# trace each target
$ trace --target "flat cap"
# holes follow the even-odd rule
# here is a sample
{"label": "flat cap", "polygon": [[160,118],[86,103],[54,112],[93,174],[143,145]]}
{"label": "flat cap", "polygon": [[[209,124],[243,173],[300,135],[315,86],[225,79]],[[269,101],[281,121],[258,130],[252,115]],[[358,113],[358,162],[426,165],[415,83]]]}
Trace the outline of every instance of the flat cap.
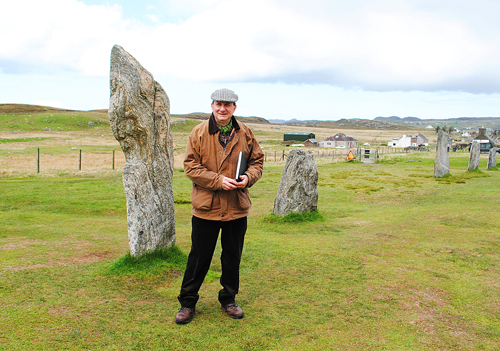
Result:
{"label": "flat cap", "polygon": [[232,90],[226,89],[221,89],[214,91],[211,96],[211,99],[214,101],[231,102],[235,103],[238,99],[238,97]]}

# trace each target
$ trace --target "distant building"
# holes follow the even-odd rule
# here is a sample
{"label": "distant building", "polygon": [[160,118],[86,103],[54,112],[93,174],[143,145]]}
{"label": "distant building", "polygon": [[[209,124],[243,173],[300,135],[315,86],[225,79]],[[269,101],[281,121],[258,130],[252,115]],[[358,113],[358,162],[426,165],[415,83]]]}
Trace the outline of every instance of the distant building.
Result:
{"label": "distant building", "polygon": [[292,141],[292,140],[296,141],[300,141],[304,142],[309,139],[315,139],[315,134],[313,133],[284,133],[284,137],[283,141]]}
{"label": "distant building", "polygon": [[342,148],[350,149],[351,148],[358,148],[358,142],[357,140],[342,133],[339,133],[335,135],[330,137],[329,137],[323,141],[320,141],[318,144],[319,147]]}
{"label": "distant building", "polygon": [[397,147],[402,148],[411,147],[428,146],[428,140],[425,136],[420,133],[417,134],[413,136],[411,135],[404,135],[399,139],[392,139],[394,140],[388,142],[388,146],[393,147]]}
{"label": "distant building", "polygon": [[421,133],[417,133],[416,138],[417,136],[417,146],[427,146],[429,145],[429,141],[427,137],[426,137],[422,134]]}
{"label": "distant building", "polygon": [[304,144],[307,147],[316,147],[318,146],[318,142],[314,139],[309,139],[305,141]]}
{"label": "distant building", "polygon": [[479,132],[477,137],[473,140],[479,142],[480,146],[480,152],[483,153],[488,153],[491,148],[496,147],[494,140],[487,135],[486,134],[486,129],[484,128],[479,128]]}

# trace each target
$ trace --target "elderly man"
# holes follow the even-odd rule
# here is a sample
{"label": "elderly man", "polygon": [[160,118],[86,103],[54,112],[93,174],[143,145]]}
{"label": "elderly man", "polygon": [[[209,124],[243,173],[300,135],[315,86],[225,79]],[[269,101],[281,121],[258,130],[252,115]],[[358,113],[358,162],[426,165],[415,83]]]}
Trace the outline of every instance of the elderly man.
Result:
{"label": "elderly man", "polygon": [[[191,195],[192,209],[192,231],[191,236],[192,244],[178,300],[181,306],[175,320],[177,324],[185,324],[191,321],[195,313],[195,306],[199,298],[198,292],[209,269],[220,231],[222,249],[221,258],[222,274],[220,280],[221,288],[218,297],[222,310],[235,319],[243,318],[244,314],[241,308],[236,304],[235,299],[239,286],[239,268],[247,225],[247,217],[251,204],[248,188],[257,182],[262,175],[263,165],[263,153],[251,130],[242,123],[236,121],[234,114],[238,97],[233,91],[226,89],[219,89],[212,94],[212,114],[208,120],[203,122],[194,128],[189,136],[184,163],[185,173],[193,183]],[[241,150],[247,162],[247,170],[238,180],[236,174],[238,157]]]}

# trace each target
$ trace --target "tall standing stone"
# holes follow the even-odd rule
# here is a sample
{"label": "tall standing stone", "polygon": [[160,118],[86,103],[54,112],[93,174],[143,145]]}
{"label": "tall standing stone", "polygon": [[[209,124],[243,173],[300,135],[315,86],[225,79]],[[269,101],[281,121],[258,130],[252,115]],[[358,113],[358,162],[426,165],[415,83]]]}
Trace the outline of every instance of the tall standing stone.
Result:
{"label": "tall standing stone", "polygon": [[306,153],[301,150],[291,150],[288,155],[287,161],[284,169],[282,173],[281,180],[278,189],[277,195],[275,199],[273,213],[282,217],[292,212],[301,213],[313,211],[317,209],[318,193],[317,189],[318,175],[318,169],[311,151]]}
{"label": "tall standing stone", "polygon": [[496,155],[497,157],[497,148],[491,148],[489,151],[489,156],[488,160],[487,169],[489,169],[493,168],[497,166]]}
{"label": "tall standing stone", "polygon": [[173,165],[173,144],[170,128],[170,103],[166,93],[149,72],[140,65],[138,61],[121,47],[115,44],[111,53],[110,86],[110,100],[109,117],[114,136],[118,140],[125,155],[125,164],[123,172],[123,182],[126,193],[129,243],[131,255],[136,256],[160,248],[168,248],[175,243],[175,224],[173,191],[172,187]]}
{"label": "tall standing stone", "polygon": [[470,156],[469,160],[468,169],[470,171],[477,169],[479,165],[480,159],[480,144],[476,141],[474,140],[471,145],[470,150]]}
{"label": "tall standing stone", "polygon": [[439,130],[438,134],[436,150],[434,169],[434,176],[439,178],[445,175],[450,173],[449,158],[448,152],[449,138],[448,134],[447,134],[441,130]]}

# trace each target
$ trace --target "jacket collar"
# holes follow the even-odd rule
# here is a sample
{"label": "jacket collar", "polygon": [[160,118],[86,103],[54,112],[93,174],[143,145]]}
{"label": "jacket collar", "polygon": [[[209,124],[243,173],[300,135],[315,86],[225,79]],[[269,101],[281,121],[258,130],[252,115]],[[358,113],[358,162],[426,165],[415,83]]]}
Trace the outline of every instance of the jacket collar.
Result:
{"label": "jacket collar", "polygon": [[[217,123],[213,114],[214,113],[212,113],[209,119],[209,133],[211,134],[215,134],[220,131],[219,130]],[[240,128],[238,123],[234,115],[231,117],[232,123],[232,125],[235,130],[239,130]]]}

